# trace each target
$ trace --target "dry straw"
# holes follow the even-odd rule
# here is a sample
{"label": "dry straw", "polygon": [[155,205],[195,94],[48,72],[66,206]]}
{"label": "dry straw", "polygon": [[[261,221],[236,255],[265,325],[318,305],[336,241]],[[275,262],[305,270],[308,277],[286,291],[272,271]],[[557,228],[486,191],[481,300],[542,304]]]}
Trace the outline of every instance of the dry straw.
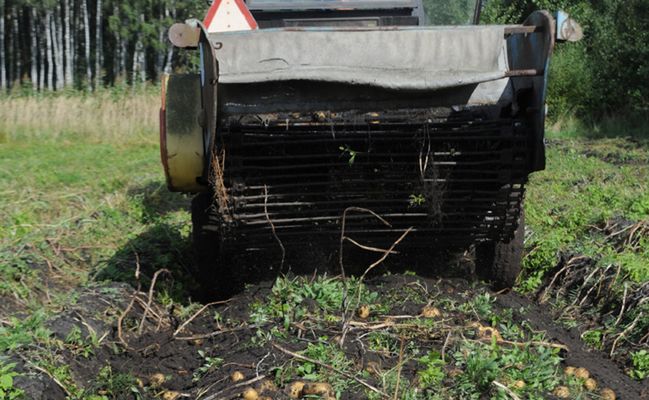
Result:
{"label": "dry straw", "polygon": [[158,95],[150,91],[114,94],[108,92],[90,95],[24,96],[0,97],[0,137],[9,141],[34,140],[68,140],[81,139],[85,141],[110,142],[157,142],[160,100]]}

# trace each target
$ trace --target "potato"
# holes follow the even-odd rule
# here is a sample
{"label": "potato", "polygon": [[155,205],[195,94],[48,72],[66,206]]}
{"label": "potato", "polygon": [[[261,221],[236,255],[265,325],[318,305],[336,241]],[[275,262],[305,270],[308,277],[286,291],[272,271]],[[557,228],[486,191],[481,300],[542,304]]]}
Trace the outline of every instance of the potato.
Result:
{"label": "potato", "polygon": [[600,393],[602,400],[616,400],[616,395],[614,391],[612,389],[608,388],[603,388]]}
{"label": "potato", "polygon": [[329,395],[332,391],[331,385],[324,383],[309,383],[305,384],[302,392],[303,396],[312,395],[316,395],[325,396]]}
{"label": "potato", "polygon": [[571,396],[569,388],[565,386],[559,386],[554,390],[553,394],[557,397],[563,399],[567,399]]}
{"label": "potato", "polygon": [[590,379],[590,374],[588,370],[585,368],[577,368],[575,371],[575,377],[579,378],[580,379],[587,380],[589,377]]}
{"label": "potato", "polygon": [[269,380],[262,380],[258,388],[259,392],[263,393],[269,391],[276,391],[277,387],[273,381]]}
{"label": "potato", "polygon": [[245,378],[245,376],[239,371],[234,371],[230,376],[230,380],[234,383],[240,382],[244,380]]}
{"label": "potato", "polygon": [[288,390],[288,394],[291,399],[297,399],[302,397],[302,394],[305,383],[300,381],[296,381],[289,385]]}
{"label": "potato", "polygon": [[245,389],[243,393],[242,394],[242,398],[245,400],[257,400],[259,399],[259,395],[257,391],[253,388],[248,387],[250,388]]}
{"label": "potato", "polygon": [[501,335],[497,329],[490,327],[480,327],[479,330],[479,336],[484,339],[489,339],[494,338],[498,341],[502,341],[503,339]]}
{"label": "potato", "polygon": [[584,387],[589,391],[593,391],[597,389],[598,385],[596,381],[594,379],[590,378],[584,382]]}
{"label": "potato", "polygon": [[437,318],[441,317],[442,313],[441,312],[438,308],[430,306],[427,306],[422,309],[421,314],[424,318]]}
{"label": "potato", "polygon": [[576,368],[571,366],[569,366],[564,369],[564,371],[565,375],[570,376],[574,376],[575,374]]}
{"label": "potato", "polygon": [[180,397],[180,393],[173,391],[165,391],[162,395],[162,399],[165,400],[176,400]]}
{"label": "potato", "polygon": [[525,388],[526,387],[526,383],[522,380],[518,380],[514,382],[514,388],[521,390]]}
{"label": "potato", "polygon": [[370,315],[370,309],[368,305],[363,305],[359,307],[357,311],[357,316],[361,319],[367,319]]}
{"label": "potato", "polygon": [[158,387],[162,385],[166,380],[166,378],[164,374],[160,373],[153,373],[149,378],[149,384],[154,387]]}

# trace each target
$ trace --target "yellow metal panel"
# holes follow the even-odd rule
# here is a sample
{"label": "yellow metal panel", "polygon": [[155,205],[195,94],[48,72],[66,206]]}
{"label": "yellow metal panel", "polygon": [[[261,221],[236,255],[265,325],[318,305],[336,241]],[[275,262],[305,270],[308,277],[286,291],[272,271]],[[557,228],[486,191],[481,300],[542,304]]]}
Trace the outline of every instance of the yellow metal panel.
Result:
{"label": "yellow metal panel", "polygon": [[161,114],[161,150],[162,162],[165,167],[169,189],[173,191],[194,193],[206,191],[206,186],[199,184],[198,179],[203,175],[205,159],[204,155],[203,130],[201,123],[202,115],[200,76],[195,74],[180,74],[178,75],[166,75],[163,79],[163,104]]}

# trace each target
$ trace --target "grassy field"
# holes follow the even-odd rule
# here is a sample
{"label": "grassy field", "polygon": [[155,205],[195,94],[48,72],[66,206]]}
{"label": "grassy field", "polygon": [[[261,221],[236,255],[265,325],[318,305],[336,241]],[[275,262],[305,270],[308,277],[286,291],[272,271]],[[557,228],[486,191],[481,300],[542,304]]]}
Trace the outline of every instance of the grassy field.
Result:
{"label": "grassy field", "polygon": [[[155,290],[155,302],[182,321],[199,308],[190,298],[195,285],[189,273],[191,267],[189,198],[166,191],[157,145],[157,96],[151,93],[105,93],[97,97],[0,98],[0,353],[0,393],[18,398],[20,391],[10,383],[21,378],[13,372],[24,373],[24,367],[13,365],[23,357],[66,387],[70,398],[117,398],[104,389],[83,388],[66,366],[65,352],[86,350],[92,353],[102,345],[100,339],[78,334],[57,339],[48,321],[70,309],[84,294],[121,281],[147,289],[155,272],[166,268],[172,277],[160,281]],[[567,139],[555,134],[548,145],[548,170],[533,176],[526,203],[527,224],[525,269],[517,289],[528,297],[553,306],[562,325],[578,329],[585,344],[608,353],[633,379],[642,380],[649,374],[649,302],[645,301],[649,279],[649,142],[635,139]],[[466,396],[445,392],[429,398],[480,396],[483,375],[467,372],[470,351],[485,354],[492,364],[471,367],[492,375],[520,395],[535,398],[562,385],[580,386],[555,375],[559,354],[534,348],[525,354],[495,349],[495,344],[458,343],[456,361],[463,369]],[[321,281],[323,287],[305,294],[303,281],[279,280],[271,294],[282,300],[297,291],[301,299],[321,292],[328,296],[340,289],[338,281]],[[442,382],[454,367],[440,365],[438,353],[419,356],[423,373],[416,381]],[[527,362],[545,364],[547,379],[534,382],[533,371],[496,375],[509,359],[527,357]],[[475,297],[461,300],[488,314],[477,319],[502,326],[504,315],[491,315],[489,294],[479,289]],[[270,302],[266,306],[253,303],[250,312],[256,316],[253,324],[275,319],[285,320],[282,306]],[[511,340],[543,341],[525,326],[513,324],[509,328],[523,331],[511,333]],[[385,346],[399,357],[399,341],[378,336],[372,339],[375,347]],[[320,360],[333,349],[310,346],[303,354]],[[394,390],[397,369],[389,369],[384,388]],[[475,311],[455,303],[450,310],[458,317]],[[218,362],[201,355],[207,375]],[[350,362],[343,353],[340,365],[351,372]],[[290,373],[303,377],[312,373],[303,368]],[[104,369],[104,381],[118,378]],[[141,268],[141,279],[134,279],[134,269]],[[373,302],[373,309],[385,304],[384,299]],[[506,398],[506,391],[498,390],[496,398]],[[332,316],[324,313],[317,321],[324,322]],[[526,387],[514,387],[522,380],[528,382]],[[577,398],[594,398],[586,393]],[[320,370],[311,365],[313,374]]]}

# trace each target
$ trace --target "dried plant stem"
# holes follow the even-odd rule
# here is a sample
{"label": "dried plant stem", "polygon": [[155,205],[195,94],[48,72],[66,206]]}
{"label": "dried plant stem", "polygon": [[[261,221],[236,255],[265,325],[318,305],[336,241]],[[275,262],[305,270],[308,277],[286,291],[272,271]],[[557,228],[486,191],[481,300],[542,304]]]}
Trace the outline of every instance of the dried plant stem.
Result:
{"label": "dried plant stem", "polygon": [[267,205],[268,201],[268,190],[266,185],[264,185],[264,210],[266,218],[271,228],[272,233],[275,239],[278,243],[281,249],[282,253],[282,257],[280,267],[280,271],[283,271],[285,262],[286,250],[282,242],[276,233],[276,229],[268,213]]}
{"label": "dried plant stem", "polygon": [[200,309],[196,312],[193,315],[177,328],[173,334],[174,337],[178,335],[184,328],[201,314],[208,308],[215,305],[219,305],[228,303],[231,300],[228,300],[224,301],[220,301],[209,303],[205,305]]}
{"label": "dried plant stem", "polygon": [[151,285],[149,289],[147,303],[143,313],[141,319],[138,330],[138,335],[141,335],[142,333],[145,320],[148,315],[150,309],[153,301],[153,296],[156,283],[158,278],[160,274],[165,273],[170,274],[170,271],[166,269],[163,269],[156,271],[152,279]]}

